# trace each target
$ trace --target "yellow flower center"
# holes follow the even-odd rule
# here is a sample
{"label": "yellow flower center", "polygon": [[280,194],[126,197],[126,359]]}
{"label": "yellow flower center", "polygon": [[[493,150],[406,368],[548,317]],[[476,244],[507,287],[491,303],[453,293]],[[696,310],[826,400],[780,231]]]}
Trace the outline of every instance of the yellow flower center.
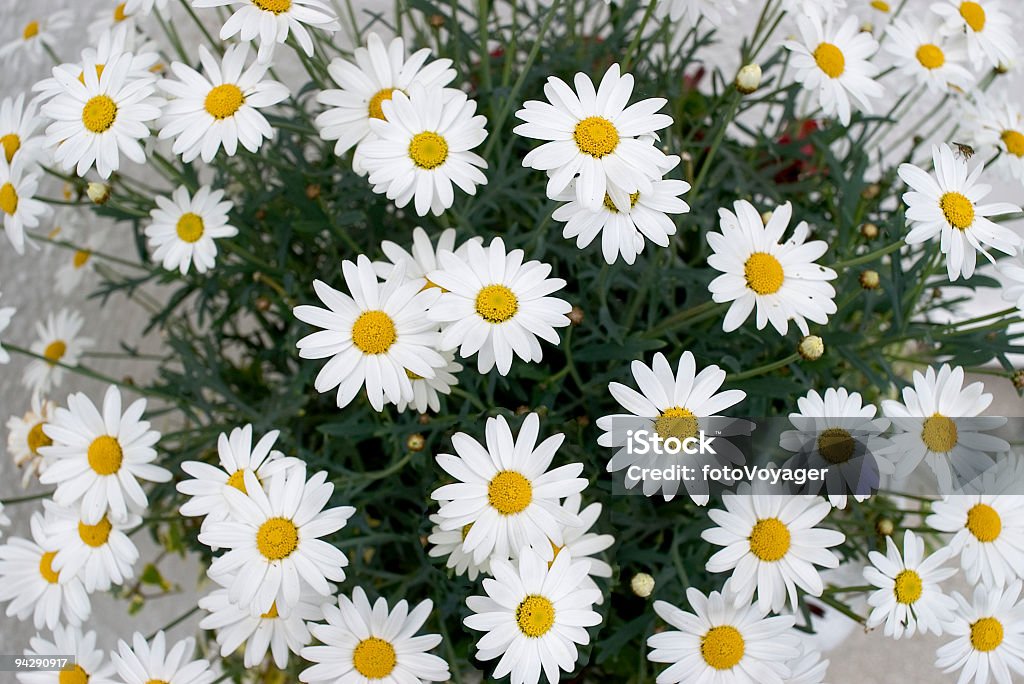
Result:
{"label": "yellow flower center", "polygon": [[52,562],[57,553],[53,551],[43,553],[40,559],[39,570],[42,577],[48,582],[55,585],[59,580],[60,575],[59,571],[54,570],[52,566]]}
{"label": "yellow flower center", "polygon": [[1002,623],[998,619],[991,617],[986,617],[978,620],[971,625],[970,639],[972,645],[975,650],[983,652],[989,652],[994,650],[1002,643],[1004,636],[1004,631]]}
{"label": "yellow flower center", "polygon": [[[619,213],[618,209],[615,205],[611,197],[606,192],[603,202],[605,208],[612,213]],[[630,207],[631,209],[635,207],[639,199],[640,193],[638,192],[630,193]]]}
{"label": "yellow flower center", "polygon": [[848,431],[841,428],[828,428],[819,435],[817,445],[819,453],[824,460],[833,464],[839,464],[846,463],[854,455],[856,443]]}
{"label": "yellow flower center", "polygon": [[73,254],[72,264],[75,270],[80,269],[85,266],[91,256],[91,251],[85,250],[78,250]]}
{"label": "yellow flower center", "polygon": [[198,241],[204,233],[205,225],[202,217],[192,212],[182,214],[176,225],[176,231],[179,238],[183,241],[189,243],[194,243]]}
{"label": "yellow flower center", "polygon": [[945,58],[944,53],[941,48],[933,44],[924,44],[919,47],[916,52],[916,57],[921,65],[927,69],[932,70],[942,67],[945,62]]}
{"label": "yellow flower center", "polygon": [[781,288],[784,281],[784,270],[778,259],[770,254],[762,252],[756,252],[747,259],[744,266],[744,273],[746,281],[748,287],[759,295],[767,295],[777,293]]}
{"label": "yellow flower center", "polygon": [[97,474],[104,476],[112,475],[118,472],[122,464],[123,456],[122,448],[116,438],[106,435],[95,438],[88,448],[87,459],[90,466]]}
{"label": "yellow flower center", "polygon": [[551,629],[555,621],[555,610],[551,601],[544,596],[536,595],[529,595],[520,602],[515,613],[517,623],[521,632],[529,638],[540,638]]}
{"label": "yellow flower center", "polygon": [[408,150],[409,157],[417,167],[428,170],[436,169],[446,161],[448,154],[448,144],[444,137],[434,132],[418,132],[410,142]]}
{"label": "yellow flower center", "polygon": [[464,525],[461,531],[461,536],[463,542],[466,538],[474,523],[469,523]]}
{"label": "yellow flower center", "polygon": [[841,76],[845,70],[845,58],[842,52],[835,44],[824,42],[817,46],[813,54],[815,60],[820,69],[828,76],[833,79]]}
{"label": "yellow flower center", "polygon": [[920,576],[916,571],[907,569],[900,572],[895,578],[894,591],[896,601],[902,604],[909,605],[914,603],[919,600],[922,594],[923,586],[922,580]]}
{"label": "yellow flower center", "polygon": [[701,654],[707,664],[717,670],[729,670],[738,664],[743,657],[745,650],[745,643],[741,633],[736,628],[727,625],[711,628],[701,639]]}
{"label": "yellow flower center", "polygon": [[353,665],[360,674],[368,679],[382,679],[391,674],[395,667],[397,662],[395,650],[392,644],[385,640],[377,637],[371,637],[359,642],[353,652]]}
{"label": "yellow flower center", "polygon": [[503,515],[511,515],[520,513],[528,507],[532,500],[532,482],[517,471],[504,470],[497,473],[490,482],[488,488],[488,498],[490,505]]}
{"label": "yellow flower center", "polygon": [[966,1],[961,3],[960,8],[960,15],[972,30],[976,32],[982,31],[986,22],[986,14],[984,9],[979,3],[971,1]]}
{"label": "yellow flower center", "polygon": [[118,110],[116,103],[108,95],[98,95],[91,98],[84,106],[82,112],[82,121],[87,130],[97,134],[105,132],[111,128],[115,121]]}
{"label": "yellow flower center", "polygon": [[30,429],[26,441],[28,447],[32,454],[38,455],[39,448],[52,445],[52,439],[47,436],[42,429],[45,423],[39,422]]}
{"label": "yellow flower center", "polygon": [[492,323],[503,323],[514,317],[518,311],[518,299],[511,289],[503,285],[493,284],[485,287],[480,290],[476,298],[475,307],[478,314],[486,321]]}
{"label": "yellow flower center", "polygon": [[119,23],[123,21],[127,18],[127,14],[125,13],[125,9],[126,3],[123,2],[116,6],[113,16],[115,23]]}
{"label": "yellow flower center", "polygon": [[617,148],[620,138],[616,127],[611,121],[599,116],[590,116],[578,122],[573,133],[574,141],[581,152],[596,158],[601,158],[613,152]]}
{"label": "yellow flower center", "polygon": [[760,519],[754,526],[749,537],[750,550],[759,560],[767,562],[777,562],[787,554],[791,544],[791,536],[787,526],[777,518]]}
{"label": "yellow flower center", "polygon": [[290,519],[275,517],[264,522],[257,531],[257,546],[260,553],[266,558],[271,561],[281,560],[288,557],[298,546],[298,529]]}
{"label": "yellow flower center", "polygon": [[[104,71],[105,65],[101,64],[95,64],[95,71],[98,79],[101,77]],[[85,82],[84,77],[84,71],[81,71],[78,77],[78,81],[84,85]]]}
{"label": "yellow flower center", "polygon": [[78,528],[79,535],[82,541],[89,546],[94,548],[102,546],[107,543],[110,533],[112,529],[112,525],[105,515],[96,525],[87,525],[81,522],[79,523]]}
{"label": "yellow flower center", "polygon": [[380,90],[371,97],[368,107],[369,117],[381,120],[387,120],[382,109],[382,102],[392,100],[394,88],[385,88]]}
{"label": "yellow flower center", "polygon": [[66,352],[67,346],[65,342],[61,340],[57,340],[47,345],[44,350],[43,353],[44,358],[48,361],[51,366],[56,364],[63,357]]}
{"label": "yellow flower center", "polygon": [[408,378],[413,381],[419,380],[423,380],[424,378],[418,374],[408,369],[405,369],[405,372]]}
{"label": "yellow flower center", "polygon": [[940,200],[940,207],[942,210],[945,218],[950,225],[961,230],[965,230],[971,227],[974,221],[975,211],[973,204],[967,197],[960,193],[951,191],[943,194]]}
{"label": "yellow flower center", "polygon": [[21,145],[20,138],[16,133],[10,133],[0,137],[0,145],[2,145],[7,163],[11,163],[15,154],[19,150]]}
{"label": "yellow flower center", "polygon": [[279,613],[275,602],[272,603],[270,610],[260,615],[262,619],[275,619],[279,617]]}
{"label": "yellow flower center", "polygon": [[233,116],[246,100],[239,86],[232,84],[223,84],[215,87],[207,94],[204,103],[205,110],[216,119],[221,120]]}
{"label": "yellow flower center", "polygon": [[17,211],[19,200],[17,193],[14,187],[10,182],[5,182],[0,188],[0,210],[9,215],[14,215]]}
{"label": "yellow flower center", "polygon": [[956,424],[953,420],[937,413],[924,421],[921,438],[930,451],[938,453],[947,453],[955,447],[958,441],[958,432]]}
{"label": "yellow flower center", "polygon": [[882,0],[873,0],[869,3],[871,7],[881,12],[888,13],[891,9],[889,3]]}
{"label": "yellow flower center", "polygon": [[655,431],[663,440],[672,437],[682,440],[693,437],[697,437],[699,433],[698,420],[690,410],[684,407],[673,407],[664,411],[655,421]]}
{"label": "yellow flower center", "polygon": [[146,682],[146,684],[169,684],[166,680],[152,679],[151,679]]}
{"label": "yellow flower center", "polygon": [[89,676],[81,666],[77,665],[69,665],[60,671],[58,678],[58,684],[88,684]]}
{"label": "yellow flower center", "polygon": [[252,3],[261,10],[268,11],[276,14],[280,14],[288,11],[292,5],[292,0],[252,0]]}
{"label": "yellow flower center", "polygon": [[1001,139],[1005,146],[1008,153],[1018,157],[1024,157],[1024,134],[1015,130],[1005,130],[1001,135]]}
{"label": "yellow flower center", "polygon": [[390,316],[384,312],[379,310],[364,311],[355,322],[352,329],[352,339],[355,346],[365,354],[377,355],[387,352],[394,343],[397,337],[395,325]]}
{"label": "yellow flower center", "polygon": [[38,21],[31,21],[25,25],[22,34],[22,38],[25,40],[29,40],[38,35],[40,29]]}
{"label": "yellow flower center", "polygon": [[226,484],[240,491],[245,494],[247,494],[247,492],[244,480],[244,470],[242,469],[237,470],[228,477]]}
{"label": "yellow flower center", "polygon": [[979,502],[969,510],[965,527],[980,541],[986,543],[995,541],[1000,536],[1002,525],[1000,515],[990,506]]}

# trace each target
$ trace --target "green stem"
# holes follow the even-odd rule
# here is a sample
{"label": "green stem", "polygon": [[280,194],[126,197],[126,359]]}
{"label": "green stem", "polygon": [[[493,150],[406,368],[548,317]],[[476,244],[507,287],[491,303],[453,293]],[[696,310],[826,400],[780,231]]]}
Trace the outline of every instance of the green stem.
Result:
{"label": "green stem", "polygon": [[816,597],[818,600],[833,608],[853,620],[863,625],[866,624],[866,620],[858,614],[841,602],[824,593],[822,596]]}
{"label": "green stem", "polygon": [[45,492],[0,500],[0,504],[6,507],[10,505],[30,502],[42,499],[46,499],[52,497],[54,490]]}
{"label": "green stem", "polygon": [[643,35],[643,33],[653,13],[658,0],[649,0],[648,5],[643,15],[636,31],[630,43],[625,52],[621,71],[626,72],[631,68],[634,54],[638,47]]}
{"label": "green stem", "polygon": [[213,49],[220,54],[223,54],[223,41],[215,40],[205,25],[200,19],[192,7],[190,0],[181,0],[182,5],[208,41]]}
{"label": "green stem", "polygon": [[728,127],[736,112],[741,99],[741,93],[733,91],[726,113],[720,123],[718,130],[706,156],[691,190],[687,197],[692,206],[705,179],[711,168],[717,152],[723,140]]}
{"label": "green stem", "polygon": [[835,270],[839,270],[861,265],[875,261],[902,248],[905,243],[901,240],[894,243],[860,256],[835,262],[830,266]]}
{"label": "green stem", "polygon": [[796,362],[800,359],[800,355],[796,352],[784,358],[746,371],[729,375],[728,380],[733,382],[746,379],[774,371]]}
{"label": "green stem", "polygon": [[644,333],[643,337],[657,337],[664,333],[675,329],[678,325],[706,312],[725,305],[708,299],[707,301],[676,313],[662,320],[661,323]]}
{"label": "green stem", "polygon": [[147,637],[147,641],[151,640],[161,631],[168,631],[184,621],[200,610],[199,606],[196,605],[183,614],[171,621],[158,630],[154,632]]}

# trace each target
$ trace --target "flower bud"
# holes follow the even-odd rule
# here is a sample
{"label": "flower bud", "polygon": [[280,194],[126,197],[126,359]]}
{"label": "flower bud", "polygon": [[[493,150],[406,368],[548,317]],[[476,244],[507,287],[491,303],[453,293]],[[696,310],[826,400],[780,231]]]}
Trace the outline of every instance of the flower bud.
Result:
{"label": "flower bud", "polygon": [[810,361],[815,361],[821,358],[825,349],[823,341],[821,337],[814,335],[808,335],[803,338],[798,346],[798,352],[803,359]]}
{"label": "flower bud", "polygon": [[567,316],[569,318],[571,325],[575,326],[579,326],[583,322],[584,318],[584,313],[583,309],[578,306],[573,306],[571,310]]}
{"label": "flower bud", "polygon": [[735,81],[735,86],[738,91],[743,94],[750,94],[754,92],[759,88],[762,77],[762,69],[757,63],[751,63],[742,67],[737,74]]}
{"label": "flower bud", "polygon": [[419,452],[423,450],[425,446],[425,439],[423,435],[419,433],[414,433],[407,438],[406,447],[413,452]]}
{"label": "flower bud", "polygon": [[877,534],[884,536],[890,536],[893,534],[895,526],[892,520],[887,518],[880,518],[876,523],[875,527]]}
{"label": "flower bud", "polygon": [[91,201],[98,205],[104,205],[110,199],[111,189],[108,184],[96,182],[90,182],[87,187],[87,194]]}
{"label": "flower bud", "polygon": [[871,270],[864,270],[859,277],[859,281],[862,288],[866,290],[874,290],[878,288],[880,284],[880,277],[877,271]]}
{"label": "flower bud", "polygon": [[636,596],[643,598],[649,597],[653,592],[655,585],[655,580],[650,574],[641,572],[634,575],[630,583],[631,589]]}
{"label": "flower bud", "polygon": [[862,236],[869,240],[877,239],[880,231],[877,225],[869,222],[862,225],[860,231]]}
{"label": "flower bud", "polygon": [[1012,377],[1012,381],[1015,388],[1019,391],[1024,390],[1024,370],[1018,370],[1013,373]]}

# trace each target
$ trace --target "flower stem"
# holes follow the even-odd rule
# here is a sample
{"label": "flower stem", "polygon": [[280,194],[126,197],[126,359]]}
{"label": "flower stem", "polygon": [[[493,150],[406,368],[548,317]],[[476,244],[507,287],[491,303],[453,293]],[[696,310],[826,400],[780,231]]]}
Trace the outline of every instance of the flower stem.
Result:
{"label": "flower stem", "polygon": [[746,371],[729,375],[728,379],[733,382],[751,378],[777,370],[800,360],[800,355],[795,352],[784,358]]}

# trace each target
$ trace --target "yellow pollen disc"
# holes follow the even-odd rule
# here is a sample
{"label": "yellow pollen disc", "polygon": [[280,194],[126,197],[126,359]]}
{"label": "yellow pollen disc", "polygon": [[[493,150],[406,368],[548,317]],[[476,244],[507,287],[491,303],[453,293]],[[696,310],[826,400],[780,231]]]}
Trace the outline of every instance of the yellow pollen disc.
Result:
{"label": "yellow pollen disc", "polygon": [[1015,130],[1006,130],[1001,135],[1001,139],[1005,146],[1008,153],[1018,157],[1024,157],[1024,134]]}
{"label": "yellow pollen disc", "polygon": [[831,43],[823,42],[814,50],[813,56],[820,69],[828,76],[833,79],[841,76],[845,70],[845,57],[841,50],[835,45]]}
{"label": "yellow pollen disc", "polygon": [[77,250],[73,256],[72,264],[75,269],[80,269],[87,263],[91,256],[91,251],[85,250]]}
{"label": "yellow pollen disc", "polygon": [[995,541],[1000,536],[1002,525],[1000,515],[990,506],[979,502],[969,510],[965,527],[980,541],[986,543]]}
{"label": "yellow pollen disc", "polygon": [[60,572],[53,569],[52,562],[57,553],[52,551],[42,554],[39,565],[39,570],[42,577],[48,582],[55,585],[59,580]]}
{"label": "yellow pollen disc", "polygon": [[975,650],[983,652],[989,652],[995,650],[1002,643],[1004,636],[1004,631],[1002,623],[998,619],[991,617],[986,617],[978,620],[971,625],[971,631],[970,635],[971,643]]}
{"label": "yellow pollen disc", "polygon": [[424,378],[418,374],[410,370],[406,369],[405,371],[407,376],[409,380],[423,380]]}
{"label": "yellow pollen disc", "polygon": [[529,595],[520,602],[515,613],[517,623],[521,632],[529,638],[539,638],[548,632],[555,623],[555,610],[551,601],[544,596],[536,595]]}
{"label": "yellow pollen disc", "polygon": [[655,431],[663,440],[672,437],[682,440],[692,437],[697,437],[699,433],[698,420],[691,411],[684,407],[673,407],[664,411],[655,421]]}
{"label": "yellow pollen disc", "polygon": [[164,680],[152,679],[151,679],[146,682],[146,684],[168,684],[168,682]]}
{"label": "yellow pollen disc", "polygon": [[986,14],[984,9],[979,3],[971,1],[966,1],[961,3],[960,8],[960,15],[971,29],[976,32],[982,31],[986,23]]}
{"label": "yellow pollen disc", "polygon": [[784,281],[784,270],[777,258],[770,254],[762,252],[756,252],[747,259],[744,266],[744,274],[748,288],[752,290],[759,295],[767,295],[777,293],[781,288]]}
{"label": "yellow pollen disc", "polygon": [[298,529],[291,520],[279,517],[269,519],[261,525],[257,533],[257,547],[261,554],[270,561],[282,560],[287,557],[298,547]]}
{"label": "yellow pollen disc", "polygon": [[[618,209],[615,205],[611,197],[606,193],[603,202],[605,208],[613,213],[619,213]],[[631,209],[635,207],[639,199],[640,193],[638,192],[630,193],[630,207]]]}
{"label": "yellow pollen disc", "polygon": [[701,639],[701,654],[708,665],[717,670],[728,670],[734,667],[742,660],[745,650],[745,644],[742,634],[734,627],[726,625],[712,628]]}
{"label": "yellow pollen disc", "polygon": [[475,307],[478,314],[486,321],[492,323],[503,323],[514,317],[518,311],[518,299],[512,290],[504,285],[492,284],[481,289],[476,298]]}
{"label": "yellow pollen disc", "polygon": [[395,667],[397,662],[395,650],[392,644],[385,640],[377,637],[371,637],[359,642],[353,652],[353,665],[360,674],[368,679],[382,679],[391,674]]}
{"label": "yellow pollen disc", "polygon": [[488,498],[490,505],[503,515],[512,515],[520,513],[528,507],[532,500],[532,482],[517,471],[504,470],[497,473],[490,482],[488,488]]}
{"label": "yellow pollen disc", "polygon": [[112,525],[109,521],[105,515],[97,525],[87,525],[81,522],[78,524],[78,530],[81,540],[89,546],[94,548],[102,546],[107,543],[110,533],[112,529]]}
{"label": "yellow pollen disc", "polygon": [[839,464],[846,463],[854,455],[856,443],[848,431],[841,428],[828,428],[819,435],[817,445],[819,453],[824,460],[833,464]]}
{"label": "yellow pollen disc", "polygon": [[395,325],[391,317],[383,311],[377,310],[364,311],[355,322],[352,329],[352,339],[355,346],[365,354],[377,355],[387,352],[394,343],[397,337]]}
{"label": "yellow pollen disc", "polygon": [[87,459],[90,466],[97,474],[104,476],[112,475],[118,472],[122,464],[123,456],[122,448],[116,438],[107,435],[103,435],[93,440],[87,451]]}
{"label": "yellow pollen disc", "polygon": [[434,169],[440,166],[446,161],[448,154],[448,144],[444,137],[434,132],[418,132],[409,143],[408,154],[410,158],[417,167],[428,170]]}
{"label": "yellow pollen disc", "polygon": [[216,119],[221,120],[233,116],[245,102],[245,98],[240,88],[233,84],[223,84],[215,87],[207,94],[204,103],[205,110]]}
{"label": "yellow pollen disc", "polygon": [[247,494],[247,492],[244,481],[244,469],[239,469],[229,476],[226,482],[226,484],[240,491],[245,494]]}
{"label": "yellow pollen disc", "polygon": [[945,192],[940,199],[940,207],[942,210],[945,218],[950,225],[961,230],[965,230],[971,227],[974,221],[975,215],[975,210],[971,201],[965,196],[958,192]]}
{"label": "yellow pollen disc", "polygon": [[108,95],[98,95],[91,98],[84,106],[82,112],[82,121],[87,130],[97,134],[105,132],[111,128],[116,119],[118,109],[116,104]]}
{"label": "yellow pollen disc", "polygon": [[9,215],[14,215],[17,211],[19,200],[17,193],[14,187],[10,182],[5,182],[0,188],[0,210]]}
{"label": "yellow pollen disc", "polygon": [[197,242],[204,234],[205,225],[201,216],[191,212],[187,212],[180,217],[176,225],[176,232],[178,237],[183,241],[191,244]]}
{"label": "yellow pollen disc", "polygon": [[618,145],[620,137],[616,127],[611,121],[599,116],[592,116],[579,121],[574,129],[573,138],[579,150],[584,153],[596,158],[601,158],[615,151]]}
{"label": "yellow pollen disc", "polygon": [[275,601],[272,605],[269,611],[261,615],[261,619],[274,619],[279,617],[279,613]]}
{"label": "yellow pollen disc", "polygon": [[2,145],[7,163],[11,163],[15,154],[20,149],[21,143],[20,138],[15,132],[0,136],[0,145]]}
{"label": "yellow pollen disc", "polygon": [[464,525],[461,532],[462,541],[466,541],[465,540],[474,523],[469,523]]}
{"label": "yellow pollen disc", "polygon": [[382,109],[382,102],[392,100],[394,88],[384,88],[373,95],[369,101],[368,112],[370,117],[381,120],[387,120]]}
{"label": "yellow pollen disc", "polygon": [[127,17],[125,10],[126,3],[121,3],[115,8],[113,16],[115,22],[118,23],[124,21]]}
{"label": "yellow pollen disc", "polygon": [[914,603],[919,600],[922,594],[923,586],[920,575],[915,570],[903,570],[895,578],[894,592],[896,601],[902,604],[909,605]]}
{"label": "yellow pollen disc", "polygon": [[65,342],[60,340],[52,342],[43,350],[43,355],[52,366],[63,357],[66,352],[67,346]]}
{"label": "yellow pollen disc", "polygon": [[879,11],[886,13],[890,12],[891,9],[889,3],[882,0],[873,0],[870,4],[871,7]]}
{"label": "yellow pollen disc", "polygon": [[39,448],[52,445],[52,439],[47,436],[43,431],[44,422],[39,422],[30,429],[27,438],[27,445],[32,454],[38,455]]}
{"label": "yellow pollen disc", "polygon": [[77,665],[69,665],[60,671],[58,678],[58,684],[88,684],[89,676],[81,666]]}
{"label": "yellow pollen disc", "polygon": [[786,525],[776,518],[765,518],[758,521],[752,529],[749,539],[750,550],[759,560],[767,562],[776,562],[783,558],[788,552],[791,542],[791,535]]}
{"label": "yellow pollen disc", "polygon": [[953,420],[937,413],[924,421],[921,438],[930,451],[938,453],[947,453],[955,447],[958,441],[958,432],[956,424]]}
{"label": "yellow pollen disc", "polygon": [[38,21],[31,21],[25,25],[22,34],[22,38],[25,40],[29,40],[37,35],[38,35],[40,29]]}
{"label": "yellow pollen disc", "polygon": [[253,5],[262,10],[271,12],[276,14],[280,14],[288,11],[292,5],[292,0],[252,0]]}
{"label": "yellow pollen disc", "polygon": [[916,57],[921,65],[927,69],[932,70],[942,67],[945,62],[945,55],[941,48],[933,44],[924,44],[919,47],[916,52]]}
{"label": "yellow pollen disc", "polygon": [[[96,74],[98,79],[101,77],[104,71],[105,65],[101,64],[96,64],[95,67]],[[85,82],[84,77],[84,71],[78,75],[78,81],[84,85]]]}

